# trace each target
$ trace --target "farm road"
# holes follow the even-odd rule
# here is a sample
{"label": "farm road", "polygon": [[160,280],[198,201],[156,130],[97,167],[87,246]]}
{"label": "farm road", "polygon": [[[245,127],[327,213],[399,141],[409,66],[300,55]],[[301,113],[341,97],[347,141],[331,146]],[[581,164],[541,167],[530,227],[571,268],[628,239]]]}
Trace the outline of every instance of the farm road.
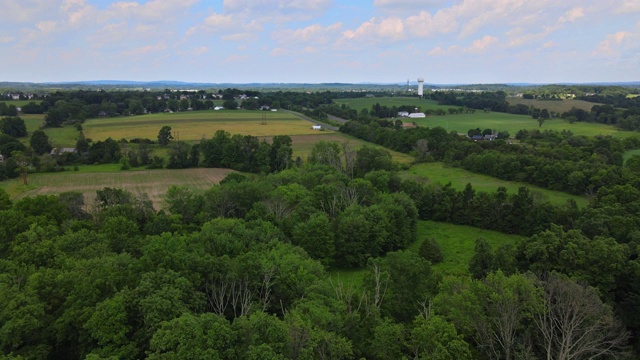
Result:
{"label": "farm road", "polygon": [[335,131],[339,131],[338,127],[332,126],[318,121],[310,118],[302,114],[292,111],[287,110],[283,110],[296,116],[302,119],[310,122],[316,125],[320,125],[324,127],[325,129]]}

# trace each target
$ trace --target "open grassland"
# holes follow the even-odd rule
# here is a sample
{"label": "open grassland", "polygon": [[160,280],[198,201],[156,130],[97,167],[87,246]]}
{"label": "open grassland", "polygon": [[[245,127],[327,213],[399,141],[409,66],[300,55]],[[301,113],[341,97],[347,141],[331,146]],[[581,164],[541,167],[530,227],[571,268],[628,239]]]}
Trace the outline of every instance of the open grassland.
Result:
{"label": "open grassland", "polygon": [[381,146],[364,141],[347,135],[342,133],[328,132],[323,131],[310,135],[297,135],[291,136],[292,140],[293,154],[294,159],[299,156],[304,161],[306,162],[311,153],[313,145],[321,141],[332,142],[336,142],[341,145],[346,142],[355,150],[359,149],[365,145],[379,149],[382,149],[390,153],[394,161],[405,164],[413,162],[416,159],[410,155],[390,150]]}
{"label": "open grassland", "polygon": [[630,150],[625,152],[624,155],[624,162],[626,163],[627,160],[633,156],[636,155],[640,156],[640,149],[635,149],[637,150]]}
{"label": "open grassland", "polygon": [[37,103],[35,104],[40,104],[41,100],[0,100],[0,102],[4,102],[7,106],[12,105],[16,106],[17,107],[21,107],[32,102]]}
{"label": "open grassland", "polygon": [[411,121],[420,126],[431,127],[435,127],[439,126],[451,131],[455,131],[459,133],[466,134],[468,130],[477,128],[484,129],[492,129],[498,131],[507,131],[513,138],[517,131],[523,129],[531,130],[538,129],[542,131],[547,130],[553,130],[558,131],[567,130],[576,135],[596,136],[599,135],[610,135],[614,137],[621,138],[636,136],[640,135],[638,132],[620,131],[613,126],[604,124],[594,123],[576,122],[572,124],[562,119],[550,119],[545,121],[541,127],[539,125],[537,121],[529,116],[508,114],[506,113],[477,111],[474,113],[449,115],[441,116],[430,116],[420,119],[407,119],[404,121]]}
{"label": "open grassland", "polygon": [[[458,108],[454,106],[438,105],[436,101],[425,99],[421,99],[417,97],[379,97],[375,98],[358,98],[336,99],[333,102],[339,105],[344,104],[359,112],[363,109],[371,110],[372,107],[377,103],[383,106],[391,107],[394,106],[398,107],[404,105],[408,105],[419,108],[422,112],[428,109],[441,109],[446,110],[451,107]],[[397,114],[390,114],[391,118]]]}
{"label": "open grassland", "polygon": [[507,189],[508,193],[515,194],[521,186],[527,186],[535,196],[542,200],[547,200],[554,204],[564,204],[569,199],[575,200],[578,205],[584,208],[588,203],[588,199],[583,196],[578,196],[558,191],[551,190],[523,183],[506,181],[484,175],[478,174],[459,168],[449,167],[442,163],[424,163],[416,165],[400,174],[405,178],[413,178],[419,181],[444,184],[451,182],[453,188],[457,190],[463,190],[468,182],[470,183],[476,191],[490,192],[494,192],[501,186]]}
{"label": "open grassland", "polygon": [[22,179],[6,180],[0,183],[0,187],[4,188],[14,199],[43,194],[58,194],[63,192],[72,191],[84,193],[86,203],[91,204],[96,196],[95,192],[106,187],[125,189],[136,195],[147,194],[152,201],[156,209],[162,208],[165,194],[168,188],[173,185],[186,186],[195,190],[205,190],[219,183],[225,176],[234,170],[201,168],[178,170],[158,170],[118,171],[119,165],[113,164],[112,165],[80,167],[80,171],[68,171],[57,173],[48,173],[28,174],[28,186],[23,185]]}
{"label": "open grassland", "polygon": [[463,276],[469,275],[468,270],[468,265],[475,252],[475,240],[479,238],[484,238],[491,246],[494,251],[501,245],[507,243],[515,244],[524,237],[471,227],[431,221],[419,221],[417,231],[418,235],[418,239],[409,249],[409,251],[418,251],[423,240],[429,238],[434,238],[441,248],[443,255],[443,262],[434,266],[434,269],[444,275]]}
{"label": "open grassland", "polygon": [[[283,112],[239,111],[201,111],[151,114],[147,115],[123,117],[94,119],[86,121],[83,127],[85,136],[94,140],[103,140],[109,137],[116,139],[123,139],[144,138],[155,139],[160,129],[166,125],[171,127],[174,138],[185,141],[201,140],[203,138],[211,138],[217,130],[225,130],[232,134],[260,136],[291,135],[312,134],[317,131],[311,130],[311,124],[289,113]],[[262,116],[265,116],[266,124],[262,124]]]}
{"label": "open grassland", "polygon": [[533,106],[534,108],[545,109],[545,108],[551,112],[561,113],[566,112],[574,108],[590,111],[593,106],[599,104],[582,100],[564,99],[566,100],[547,100],[525,99],[518,97],[509,97],[505,100],[511,105],[523,104],[529,107]]}

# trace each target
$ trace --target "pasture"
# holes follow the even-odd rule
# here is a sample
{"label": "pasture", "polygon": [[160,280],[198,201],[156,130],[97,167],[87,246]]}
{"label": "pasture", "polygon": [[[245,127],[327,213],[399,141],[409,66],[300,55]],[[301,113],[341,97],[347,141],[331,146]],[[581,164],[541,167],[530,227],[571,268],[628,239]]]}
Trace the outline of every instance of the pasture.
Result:
{"label": "pasture", "polygon": [[557,205],[566,203],[567,200],[572,199],[581,207],[585,207],[588,203],[588,199],[583,196],[578,196],[558,191],[554,191],[524,183],[506,181],[488,176],[474,173],[461,168],[449,167],[442,163],[424,163],[415,165],[408,170],[402,172],[401,176],[405,178],[414,178],[415,180],[430,183],[439,183],[444,185],[450,182],[453,188],[460,191],[464,189],[467,183],[470,183],[476,191],[491,192],[495,192],[499,186],[505,187],[510,194],[515,194],[521,186],[527,186],[537,199],[546,200]]}
{"label": "pasture", "polygon": [[171,185],[185,186],[195,190],[205,190],[217,184],[228,174],[235,171],[228,169],[199,168],[178,170],[155,170],[119,171],[120,164],[110,164],[108,165],[80,167],[80,171],[67,171],[56,173],[40,173],[28,175],[28,186],[23,185],[22,179],[7,180],[0,182],[0,187],[5,189],[13,199],[44,194],[58,194],[63,192],[74,191],[83,193],[87,204],[93,203],[96,191],[107,187],[124,189],[136,195],[147,194],[157,210],[164,206],[164,196]]}
{"label": "pasture", "polygon": [[[86,121],[83,126],[85,136],[95,141],[104,140],[109,137],[116,139],[123,139],[143,138],[156,139],[160,129],[166,125],[172,127],[172,134],[175,140],[188,141],[195,141],[211,137],[218,130],[223,130],[233,134],[260,136],[293,135],[313,134],[318,131],[311,130],[312,124],[286,112],[274,112],[230,110],[215,111],[201,111],[170,113],[164,113],[123,117],[91,119]],[[264,115],[266,124],[261,124]]]}
{"label": "pasture", "polygon": [[469,129],[480,128],[481,130],[486,129],[492,129],[498,132],[503,131],[507,131],[513,138],[517,132],[522,129],[532,130],[537,129],[542,131],[547,130],[561,131],[566,129],[576,135],[594,136],[601,135],[610,135],[614,137],[622,138],[639,135],[637,132],[621,131],[610,125],[596,123],[576,122],[571,124],[562,119],[552,119],[546,120],[540,127],[537,121],[529,116],[494,112],[487,112],[477,111],[474,113],[449,115],[441,116],[429,116],[425,118],[417,119],[406,119],[405,121],[415,122],[417,125],[427,127],[435,127],[439,126],[444,128],[448,131],[455,131],[459,133],[466,134]]}
{"label": "pasture", "polygon": [[594,105],[598,105],[600,104],[581,100],[568,99],[562,100],[547,100],[525,99],[518,97],[509,97],[505,100],[511,105],[523,104],[529,107],[533,106],[534,108],[545,109],[545,108],[551,112],[561,113],[566,112],[574,108],[581,109],[589,112]]}
{"label": "pasture", "polygon": [[[359,112],[363,109],[370,110],[376,103],[390,107],[394,106],[398,107],[404,105],[408,105],[419,108],[423,111],[430,109],[442,109],[446,111],[449,108],[457,108],[456,106],[438,105],[436,101],[427,99],[421,99],[417,97],[379,97],[375,98],[356,98],[334,99],[334,103],[340,105],[344,104]],[[397,114],[390,114],[391,118]]]}

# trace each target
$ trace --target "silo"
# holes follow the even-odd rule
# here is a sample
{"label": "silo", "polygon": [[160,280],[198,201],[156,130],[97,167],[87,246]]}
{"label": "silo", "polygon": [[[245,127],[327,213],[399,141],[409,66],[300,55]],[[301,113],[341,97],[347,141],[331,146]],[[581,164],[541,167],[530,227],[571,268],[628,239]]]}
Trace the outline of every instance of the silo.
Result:
{"label": "silo", "polygon": [[423,95],[423,86],[424,80],[423,78],[419,78],[417,79],[418,83],[418,96],[422,97]]}

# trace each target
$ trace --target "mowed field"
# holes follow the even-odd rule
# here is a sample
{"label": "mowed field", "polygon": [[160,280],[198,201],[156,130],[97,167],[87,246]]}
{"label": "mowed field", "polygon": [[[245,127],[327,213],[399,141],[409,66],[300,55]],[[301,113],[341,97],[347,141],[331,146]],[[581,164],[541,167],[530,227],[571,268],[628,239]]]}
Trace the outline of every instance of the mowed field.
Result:
{"label": "mowed field", "polygon": [[234,171],[229,169],[198,168],[179,170],[158,170],[118,171],[114,168],[118,165],[106,165],[106,169],[114,169],[110,172],[101,171],[93,172],[84,172],[68,171],[57,173],[48,173],[28,174],[28,187],[23,185],[22,179],[7,180],[0,182],[0,187],[4,188],[15,200],[27,196],[33,196],[43,194],[58,194],[63,192],[74,191],[83,193],[87,204],[93,203],[97,191],[107,187],[125,189],[136,195],[147,194],[157,210],[164,206],[164,196],[168,188],[173,185],[186,186],[195,190],[205,190],[217,184],[227,175]]}
{"label": "mowed field", "polygon": [[505,187],[510,194],[516,194],[521,186],[527,186],[535,196],[542,200],[547,200],[552,203],[557,205],[566,203],[567,200],[572,199],[581,207],[585,207],[588,203],[588,199],[585,197],[547,189],[523,183],[506,181],[488,176],[474,173],[460,168],[449,167],[442,163],[425,163],[412,166],[409,170],[402,171],[401,175],[405,178],[412,178],[429,183],[439,183],[445,185],[450,182],[453,188],[457,190],[463,190],[469,182],[476,191],[491,192],[495,192],[498,187]]}
{"label": "mowed field", "polygon": [[[358,98],[338,99],[334,99],[334,103],[340,105],[344,104],[359,112],[363,109],[370,110],[376,103],[390,107],[395,106],[397,107],[405,105],[409,105],[421,109],[421,111],[425,111],[428,109],[441,109],[446,110],[454,106],[438,105],[436,101],[425,99],[420,99],[416,97],[380,97],[376,98]],[[391,114],[394,116],[397,114]]]}
{"label": "mowed field", "polygon": [[545,108],[551,112],[561,113],[566,112],[574,108],[581,109],[589,112],[594,105],[599,105],[599,104],[582,100],[564,99],[566,100],[547,100],[525,99],[518,97],[509,97],[505,100],[511,105],[522,104],[528,106],[528,107],[533,106],[534,108],[545,109]]}
{"label": "mowed field", "polygon": [[[156,139],[159,131],[164,125],[171,126],[174,139],[184,141],[200,140],[204,138],[211,138],[217,130],[223,130],[233,134],[260,136],[291,135],[312,134],[317,131],[311,128],[312,124],[286,112],[274,112],[231,110],[215,111],[200,111],[154,114],[124,117],[92,119],[86,121],[83,125],[83,129],[85,136],[95,141],[104,140],[109,137],[116,139],[123,139],[143,138]],[[267,124],[261,124],[264,115]]]}
{"label": "mowed field", "polygon": [[571,124],[562,119],[554,119],[546,120],[540,128],[537,121],[529,116],[492,112],[485,113],[481,111],[477,111],[472,114],[460,114],[440,116],[430,116],[420,119],[410,119],[419,126],[432,127],[440,126],[450,131],[455,131],[459,133],[466,134],[468,130],[477,128],[508,132],[512,138],[515,137],[516,132],[523,129],[531,130],[538,129],[542,131],[547,130],[553,130],[558,131],[567,130],[576,135],[594,136],[601,135],[609,135],[619,138],[638,136],[639,132],[621,131],[610,125],[594,123],[576,122]]}

